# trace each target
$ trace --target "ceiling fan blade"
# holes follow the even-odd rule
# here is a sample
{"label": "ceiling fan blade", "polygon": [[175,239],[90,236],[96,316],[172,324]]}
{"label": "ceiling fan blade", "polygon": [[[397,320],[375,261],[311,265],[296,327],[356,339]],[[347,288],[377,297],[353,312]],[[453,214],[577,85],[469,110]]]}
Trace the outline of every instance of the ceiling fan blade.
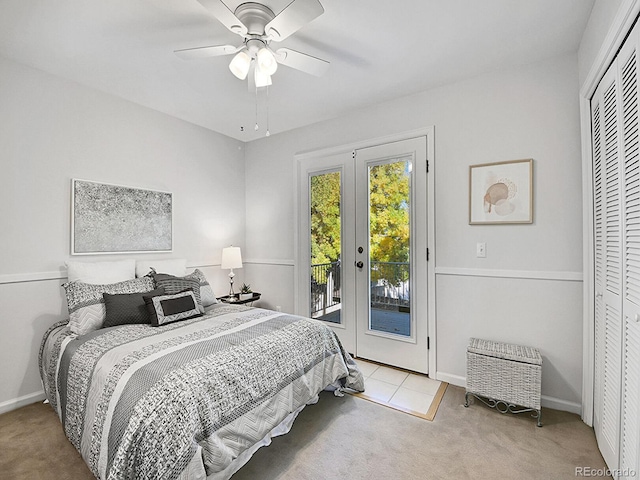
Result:
{"label": "ceiling fan blade", "polygon": [[208,10],[227,28],[234,33],[243,36],[247,34],[248,29],[221,0],[198,0],[200,4],[204,6]]}
{"label": "ceiling fan blade", "polygon": [[286,48],[281,48],[274,52],[278,63],[279,63],[318,77],[322,76],[328,70],[330,63],[324,60],[293,50]]}
{"label": "ceiling fan blade", "polygon": [[293,0],[287,7],[265,26],[265,34],[270,37],[274,41],[282,41],[305,25],[324,13],[324,9],[318,0]]}
{"label": "ceiling fan blade", "polygon": [[230,45],[219,45],[217,46],[208,46],[176,50],[173,52],[179,57],[186,60],[213,57],[217,56],[230,55],[235,53],[242,47],[237,47]]}

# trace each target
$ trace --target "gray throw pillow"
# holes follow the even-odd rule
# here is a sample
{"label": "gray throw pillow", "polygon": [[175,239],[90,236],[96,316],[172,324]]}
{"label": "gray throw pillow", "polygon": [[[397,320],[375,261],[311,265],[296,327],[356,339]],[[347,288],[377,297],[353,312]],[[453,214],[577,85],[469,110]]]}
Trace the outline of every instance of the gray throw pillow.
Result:
{"label": "gray throw pillow", "polygon": [[115,294],[103,293],[106,311],[106,316],[103,324],[103,328],[120,325],[133,324],[149,324],[151,323],[148,311],[143,296],[147,296],[151,297],[165,294],[164,288],[160,287],[152,291],[145,293]]}
{"label": "gray throw pillow", "polygon": [[196,278],[187,276],[183,277],[177,277],[172,275],[153,272],[149,275],[153,278],[156,288],[162,287],[165,291],[165,294],[170,295],[178,293],[188,289],[192,290],[199,308],[201,312],[204,312],[204,308],[202,304],[200,289],[200,281]]}
{"label": "gray throw pillow", "polygon": [[143,297],[146,304],[151,322],[152,326],[161,326],[170,323],[202,316],[202,314],[198,305],[193,291],[189,289],[179,293],[168,295],[150,296],[146,295]]}
{"label": "gray throw pillow", "polygon": [[202,306],[205,307],[218,303],[215,295],[211,286],[207,280],[205,276],[199,269],[195,269],[191,274],[185,276],[185,278],[193,278],[198,280],[200,284],[200,291]]}

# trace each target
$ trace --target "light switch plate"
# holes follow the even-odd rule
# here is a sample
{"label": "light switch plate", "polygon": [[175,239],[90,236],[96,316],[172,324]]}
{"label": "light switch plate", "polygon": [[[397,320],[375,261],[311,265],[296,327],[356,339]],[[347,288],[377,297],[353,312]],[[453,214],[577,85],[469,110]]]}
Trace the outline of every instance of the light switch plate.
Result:
{"label": "light switch plate", "polygon": [[486,258],[486,243],[482,242],[483,243],[477,243],[476,254],[478,258]]}

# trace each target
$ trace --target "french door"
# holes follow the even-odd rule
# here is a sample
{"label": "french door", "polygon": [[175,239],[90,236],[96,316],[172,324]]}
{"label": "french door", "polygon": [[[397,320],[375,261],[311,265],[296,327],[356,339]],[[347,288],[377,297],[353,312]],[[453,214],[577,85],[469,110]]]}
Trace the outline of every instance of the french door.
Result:
{"label": "french door", "polygon": [[359,150],[355,152],[356,194],[356,268],[357,356],[412,370],[427,373],[427,293],[426,164],[426,138],[422,137]]}
{"label": "french door", "polygon": [[350,155],[344,153],[313,159],[304,163],[299,172],[299,246],[297,276],[296,312],[325,322],[336,331],[345,349],[356,354],[356,338],[355,274],[354,268],[355,256],[352,246],[355,242],[355,207],[353,187],[354,169],[353,162],[349,161]]}
{"label": "french door", "polygon": [[297,312],[323,321],[336,331],[345,348],[356,356],[424,373],[428,373],[427,230],[427,138],[423,136],[378,146],[307,159],[299,163],[300,200]]}

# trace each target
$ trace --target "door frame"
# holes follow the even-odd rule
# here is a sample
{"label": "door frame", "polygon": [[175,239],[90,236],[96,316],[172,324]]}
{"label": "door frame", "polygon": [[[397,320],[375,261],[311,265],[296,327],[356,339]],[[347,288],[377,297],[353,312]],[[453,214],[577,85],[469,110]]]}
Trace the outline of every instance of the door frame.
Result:
{"label": "door frame", "polygon": [[595,227],[593,219],[594,212],[593,199],[593,157],[591,133],[591,100],[599,83],[617,54],[627,35],[631,30],[640,12],[640,0],[623,0],[586,78],[580,89],[580,106],[582,157],[583,217],[583,355],[582,419],[588,426],[593,426],[595,371],[595,344],[594,331],[595,327],[594,250],[594,241]]}
{"label": "door frame", "polygon": [[418,137],[425,136],[427,140],[427,245],[430,259],[427,263],[427,310],[428,314],[427,325],[427,334],[429,338],[428,361],[428,371],[431,378],[436,378],[437,367],[436,363],[437,337],[435,267],[437,255],[435,240],[435,144],[434,140],[435,130],[434,125],[423,128],[347,144],[309,151],[300,152],[294,155],[293,162],[294,177],[293,181],[294,225],[294,256],[295,260],[294,275],[294,306],[296,314],[307,316],[307,307],[304,303],[305,295],[301,295],[301,286],[302,276],[306,280],[306,275],[302,268],[302,263],[306,257],[300,248],[301,238],[309,233],[301,231],[302,225],[299,206],[300,184],[299,180],[302,173],[303,163],[310,160],[341,154],[348,154],[359,149],[377,146]]}

